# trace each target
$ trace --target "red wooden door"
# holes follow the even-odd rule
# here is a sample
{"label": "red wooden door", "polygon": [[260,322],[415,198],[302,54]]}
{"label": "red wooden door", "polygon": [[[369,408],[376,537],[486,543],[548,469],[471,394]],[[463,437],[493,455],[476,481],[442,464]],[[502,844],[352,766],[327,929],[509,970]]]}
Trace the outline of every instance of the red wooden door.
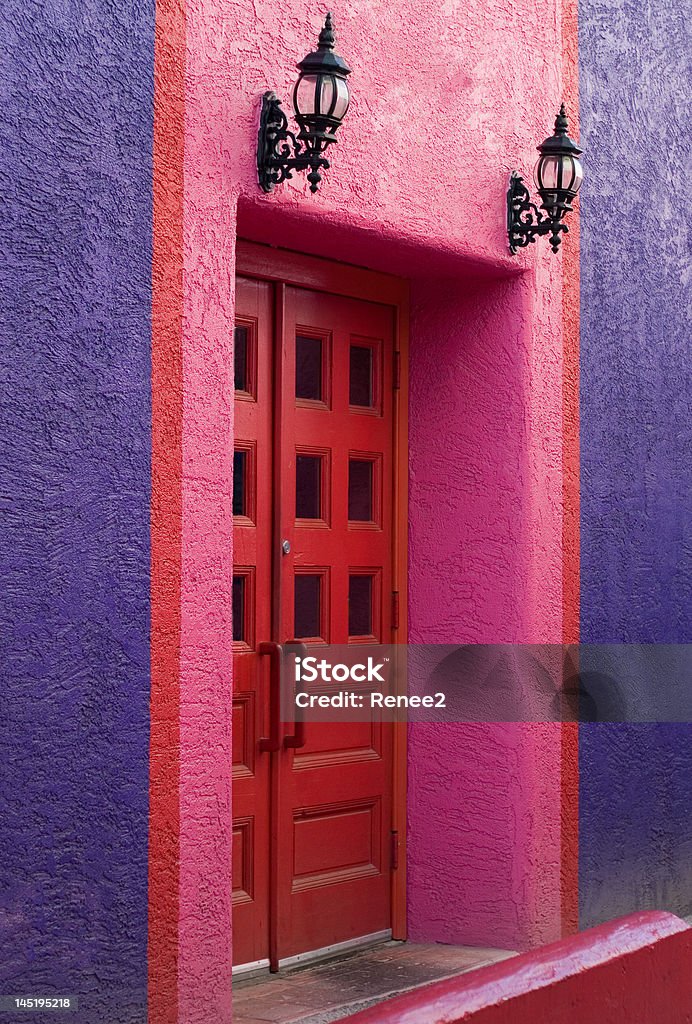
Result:
{"label": "red wooden door", "polygon": [[[383,642],[391,640],[393,381],[393,312],[390,307],[288,287],[285,302],[285,381],[281,431],[293,444],[284,449],[281,506],[282,535],[291,542],[291,554],[282,560],[282,641],[297,638],[308,645]],[[280,777],[278,845],[278,947],[281,958],[389,929],[391,920],[390,891],[392,726],[356,722],[306,726],[307,743],[301,750],[285,749]]]}
{"label": "red wooden door", "polygon": [[[281,750],[262,754],[259,740],[270,733],[267,669],[257,652],[260,641],[271,639],[282,644],[295,638],[309,646],[392,641],[393,392],[394,310],[389,306],[302,289],[238,279],[238,330],[252,323],[256,345],[254,390],[236,394],[236,450],[251,452],[245,471],[235,455],[237,497],[234,588],[242,574],[254,576],[242,613],[255,632],[234,640],[236,671],[234,740],[243,752],[234,756],[234,811],[237,852],[234,857],[234,963],[284,959],[391,928],[392,726],[380,723],[307,724],[305,745],[297,750],[290,746],[291,725],[283,726]],[[270,288],[276,288],[275,329],[271,329]],[[238,887],[236,872],[251,880]]]}

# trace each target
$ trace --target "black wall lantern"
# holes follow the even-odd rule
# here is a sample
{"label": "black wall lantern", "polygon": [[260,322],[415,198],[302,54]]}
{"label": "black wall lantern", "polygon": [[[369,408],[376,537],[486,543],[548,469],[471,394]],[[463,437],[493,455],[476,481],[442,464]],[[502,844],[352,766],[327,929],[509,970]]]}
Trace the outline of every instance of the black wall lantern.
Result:
{"label": "black wall lantern", "polygon": [[335,38],[332,25],[331,14],[327,14],[324,26],[319,36],[317,50],[309,54],[297,65],[300,71],[293,93],[295,118],[299,128],[297,135],[288,129],[288,120],[275,93],[267,92],[263,97],[258,141],[257,160],[259,183],[264,192],[269,193],[275,186],[292,177],[294,171],[309,171],[307,176],[311,192],[317,192],[321,178],[320,170],[329,168],[329,160],[323,155],[329,146],[336,142],[336,133],[348,109],[350,97],[346,78],[352,71],[340,56],[334,52]]}
{"label": "black wall lantern", "polygon": [[534,174],[536,186],[542,200],[541,208],[542,214],[533,202],[520,174],[516,171],[512,172],[507,197],[507,224],[510,250],[512,254],[534,242],[537,236],[550,235],[550,244],[554,253],[558,251],[561,241],[561,233],[569,230],[563,219],[567,213],[572,211],[571,201],[575,198],[581,184],[583,175],[581,163],[578,158],[582,151],[567,134],[568,124],[563,103],[555,122],[555,133],[544,141],[538,148],[540,155]]}

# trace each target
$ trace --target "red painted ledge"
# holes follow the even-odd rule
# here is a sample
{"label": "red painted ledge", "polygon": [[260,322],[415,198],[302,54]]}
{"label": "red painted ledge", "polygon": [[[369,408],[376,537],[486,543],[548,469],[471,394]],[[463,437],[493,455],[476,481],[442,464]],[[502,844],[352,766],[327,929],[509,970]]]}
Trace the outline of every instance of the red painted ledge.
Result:
{"label": "red painted ledge", "polygon": [[348,1018],[349,1024],[455,1024],[460,1021],[475,1024],[533,1024],[542,1021],[559,1024],[692,1024],[692,929],[674,915],[662,912],[638,912],[516,957],[388,1000]]}

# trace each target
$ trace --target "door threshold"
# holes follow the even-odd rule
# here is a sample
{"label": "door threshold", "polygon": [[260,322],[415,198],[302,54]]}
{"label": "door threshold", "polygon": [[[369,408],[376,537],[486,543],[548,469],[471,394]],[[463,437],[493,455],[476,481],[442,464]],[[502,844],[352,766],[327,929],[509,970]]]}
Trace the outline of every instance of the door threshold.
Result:
{"label": "door threshold", "polygon": [[429,984],[484,967],[513,955],[510,951],[397,941],[388,941],[333,956],[321,963],[301,963],[279,974],[266,973],[261,977],[234,985],[234,1024],[331,1024],[368,1007]]}
{"label": "door threshold", "polygon": [[[331,959],[362,951],[391,940],[392,934],[391,929],[385,930],[298,954],[279,960],[279,971],[286,971],[309,965],[314,965],[325,962]],[[269,971],[269,959],[264,959],[245,964],[234,966],[232,970],[232,981],[238,981],[254,978],[258,975]]]}
{"label": "door threshold", "polygon": [[298,954],[279,960],[279,969],[289,969],[308,964],[314,964],[328,960],[334,957],[341,957],[351,952],[357,952],[378,944],[390,941],[392,936],[391,928],[382,931],[359,937],[354,939],[332,944],[319,949]]}
{"label": "door threshold", "polygon": [[234,966],[232,968],[232,980],[238,980],[253,977],[258,974],[268,971],[270,964],[269,958],[265,958],[256,961]]}

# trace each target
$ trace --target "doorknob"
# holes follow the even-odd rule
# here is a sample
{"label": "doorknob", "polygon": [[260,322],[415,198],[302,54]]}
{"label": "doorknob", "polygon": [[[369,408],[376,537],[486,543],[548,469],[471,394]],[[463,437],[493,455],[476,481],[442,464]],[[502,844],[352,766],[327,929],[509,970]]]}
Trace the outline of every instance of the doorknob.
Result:
{"label": "doorknob", "polygon": [[260,752],[278,752],[281,748],[281,714],[280,710],[281,698],[281,671],[282,649],[279,644],[267,641],[259,643],[258,652],[260,657],[268,656],[270,660],[269,703],[270,721],[270,736],[259,739],[259,746]]}
{"label": "doorknob", "polygon": [[[284,738],[283,744],[285,748],[299,749],[305,746],[306,742],[306,728],[302,709],[296,708],[293,735],[289,735]],[[295,640],[287,642],[285,646],[286,650],[295,650],[296,656],[303,660],[307,655],[307,648],[305,644]]]}

